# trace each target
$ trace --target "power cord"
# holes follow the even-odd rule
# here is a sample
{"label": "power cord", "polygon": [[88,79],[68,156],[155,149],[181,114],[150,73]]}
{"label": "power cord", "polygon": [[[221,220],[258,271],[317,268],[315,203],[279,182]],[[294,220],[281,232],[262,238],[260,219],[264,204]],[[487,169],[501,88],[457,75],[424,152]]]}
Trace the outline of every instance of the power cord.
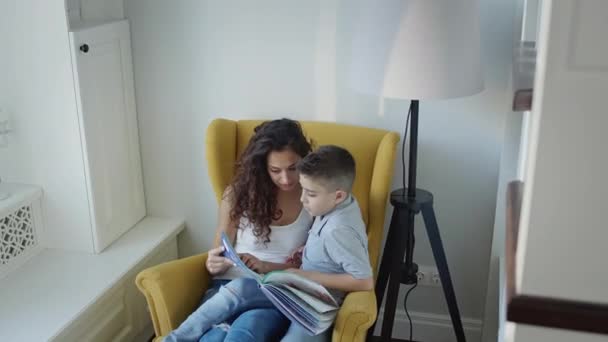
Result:
{"label": "power cord", "polygon": [[406,185],[406,180],[405,151],[405,146],[407,138],[409,125],[410,117],[412,109],[413,101],[412,101],[408,110],[408,111],[405,128],[403,141],[402,142],[402,177],[403,187],[404,191],[403,196],[405,196],[406,192],[405,193]]}
{"label": "power cord", "polygon": [[417,281],[407,292],[404,299],[404,306],[405,310],[409,323],[409,341],[412,342],[413,334],[413,326],[412,321],[407,308],[407,300],[410,293],[413,289],[417,287]]}
{"label": "power cord", "polygon": [[[406,174],[405,157],[405,146],[407,138],[410,118],[412,110],[413,102],[411,100],[408,111],[405,128],[403,141],[402,142],[402,179],[404,192],[403,194],[404,198],[406,194],[405,188],[406,190],[406,179],[405,172]],[[404,306],[405,310],[409,323],[409,341],[411,342],[413,337],[413,326],[412,321],[407,308],[407,300],[409,296],[413,289],[417,287],[417,281],[407,292],[404,299]]]}
{"label": "power cord", "polygon": [[[403,194],[404,199],[407,193],[406,188],[406,177],[405,154],[405,146],[407,138],[410,119],[411,114],[412,110],[413,102],[412,100],[409,107],[405,125],[404,136],[402,143],[402,170]],[[413,237],[413,242],[415,245],[415,237]]]}

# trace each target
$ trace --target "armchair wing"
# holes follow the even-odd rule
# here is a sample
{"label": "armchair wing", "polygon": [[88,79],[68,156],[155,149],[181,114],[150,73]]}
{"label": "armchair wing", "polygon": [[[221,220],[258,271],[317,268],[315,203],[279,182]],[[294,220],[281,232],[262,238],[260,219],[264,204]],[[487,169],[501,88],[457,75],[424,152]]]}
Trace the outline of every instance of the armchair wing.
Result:
{"label": "armchair wing", "polygon": [[377,316],[376,307],[376,299],[374,291],[361,291],[357,292],[353,292],[347,295],[339,311],[336,319],[332,336],[332,342],[360,341],[361,342],[365,341],[368,330],[375,321]]}
{"label": "armchair wing", "polygon": [[139,273],[136,278],[136,285],[145,296],[151,316],[156,336],[164,336],[177,327],[197,306],[210,281],[210,277],[204,265],[207,258],[207,253],[197,255],[164,263],[147,269]]}

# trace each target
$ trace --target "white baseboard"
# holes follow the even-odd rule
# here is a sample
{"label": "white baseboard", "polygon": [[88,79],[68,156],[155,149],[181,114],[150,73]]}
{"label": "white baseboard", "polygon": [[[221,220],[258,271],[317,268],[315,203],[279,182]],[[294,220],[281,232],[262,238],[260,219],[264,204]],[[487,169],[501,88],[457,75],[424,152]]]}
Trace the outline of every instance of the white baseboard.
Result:
{"label": "white baseboard", "polygon": [[154,330],[151,322],[149,322],[143,330],[135,337],[134,336],[133,342],[149,342],[151,337],[155,336]]}
{"label": "white baseboard", "polygon": [[[424,342],[452,342],[456,340],[453,329],[451,320],[449,315],[442,315],[420,312],[409,312],[412,319],[413,331],[413,340]],[[481,342],[482,328],[483,324],[481,320],[463,317],[462,322],[467,342]],[[395,314],[395,318],[392,337],[400,339],[409,339],[409,322],[404,309],[398,309]],[[379,314],[378,323],[376,324],[375,335],[380,335],[382,320],[384,309],[382,308]]]}

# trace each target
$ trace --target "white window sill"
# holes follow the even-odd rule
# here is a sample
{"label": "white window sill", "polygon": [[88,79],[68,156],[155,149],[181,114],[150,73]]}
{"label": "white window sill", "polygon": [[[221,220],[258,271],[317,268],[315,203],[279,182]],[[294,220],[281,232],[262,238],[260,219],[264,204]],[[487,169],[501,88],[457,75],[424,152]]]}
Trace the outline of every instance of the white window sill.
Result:
{"label": "white window sill", "polygon": [[184,227],[183,221],[150,217],[146,217],[102,253],[97,255],[59,250],[45,249],[0,281],[0,339],[9,341],[45,341],[51,339],[67,327],[83,312],[120,281],[132,269],[142,262],[165,242],[175,237]]}

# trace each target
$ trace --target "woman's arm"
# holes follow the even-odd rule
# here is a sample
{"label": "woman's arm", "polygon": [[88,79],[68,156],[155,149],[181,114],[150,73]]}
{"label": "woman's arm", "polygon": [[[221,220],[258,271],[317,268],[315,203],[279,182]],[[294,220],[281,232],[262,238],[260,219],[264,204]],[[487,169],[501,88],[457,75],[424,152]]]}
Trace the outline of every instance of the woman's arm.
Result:
{"label": "woman's arm", "polygon": [[221,246],[221,233],[224,232],[228,237],[233,245],[235,241],[236,237],[237,227],[237,223],[230,219],[230,212],[232,208],[232,192],[230,188],[227,188],[224,193],[218,211],[218,226],[216,230],[214,241],[214,246],[217,247]]}
{"label": "woman's arm", "polygon": [[220,255],[223,251],[223,247],[221,247],[221,233],[225,232],[233,244],[236,237],[237,223],[230,219],[230,212],[232,208],[232,202],[231,191],[228,187],[224,193],[218,212],[218,228],[217,226],[214,242],[214,248],[209,251],[206,267],[211,275],[216,275],[224,273],[229,268],[233,266],[232,262],[228,259]]}
{"label": "woman's arm", "polygon": [[351,275],[346,273],[338,274],[333,274],[314,271],[306,271],[299,269],[290,269],[287,271],[298,274],[316,282],[328,288],[335,289],[347,292],[360,291],[368,291],[373,289],[373,278],[371,277],[363,279],[356,279]]}

